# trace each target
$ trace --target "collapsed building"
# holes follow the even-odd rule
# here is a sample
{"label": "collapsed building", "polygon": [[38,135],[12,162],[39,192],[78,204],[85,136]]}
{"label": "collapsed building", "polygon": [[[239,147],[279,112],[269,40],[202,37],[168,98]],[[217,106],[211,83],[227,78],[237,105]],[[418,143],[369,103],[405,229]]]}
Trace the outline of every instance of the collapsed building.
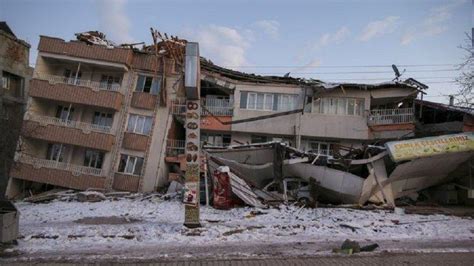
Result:
{"label": "collapsed building", "polygon": [[[41,36],[35,72],[31,83],[21,142],[22,149],[16,156],[17,166],[11,172],[8,195],[12,197],[19,195],[27,188],[49,185],[82,190],[87,189],[118,190],[137,192],[155,191],[171,181],[182,181],[186,167],[186,144],[184,127],[186,110],[183,55],[184,40],[166,38],[152,47],[148,46],[138,49],[133,45],[113,46],[102,34],[92,33],[78,35],[78,40],[68,42],[57,38]],[[200,64],[200,94],[202,108],[200,128],[201,144],[207,150],[202,156],[209,167],[200,168],[203,175],[225,165],[245,182],[246,189],[262,188],[272,180],[281,180],[285,177],[316,178],[329,201],[365,203],[369,198],[376,202],[387,201],[408,193],[405,187],[400,191],[388,187],[394,164],[388,161],[389,156],[383,145],[388,141],[418,137],[423,127],[420,117],[425,116],[423,123],[430,124],[426,114],[430,107],[418,101],[417,96],[426,92],[427,86],[413,79],[397,80],[377,84],[329,83],[318,80],[248,74],[220,67],[202,57]],[[472,131],[472,127],[463,127],[456,132]],[[464,154],[463,160],[472,157],[472,151]],[[386,195],[391,191],[397,191],[395,196]],[[451,163],[450,167],[456,168],[458,164]]]}

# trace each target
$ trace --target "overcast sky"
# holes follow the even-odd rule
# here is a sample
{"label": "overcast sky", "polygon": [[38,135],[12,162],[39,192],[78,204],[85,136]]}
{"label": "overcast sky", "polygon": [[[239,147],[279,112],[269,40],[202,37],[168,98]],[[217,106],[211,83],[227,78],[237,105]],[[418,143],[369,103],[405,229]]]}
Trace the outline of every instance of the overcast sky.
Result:
{"label": "overcast sky", "polygon": [[283,75],[288,72],[293,76],[320,79],[326,81],[373,83],[391,80],[394,76],[390,64],[397,64],[401,72],[405,69],[404,78],[413,77],[430,86],[426,100],[448,103],[447,95],[455,93],[457,87],[453,80],[460,72],[455,68],[467,54],[457,47],[466,41],[465,33],[471,31],[473,14],[472,2],[467,0],[441,1],[432,0],[386,1],[353,0],[345,1],[265,1],[249,0],[217,1],[99,0],[95,1],[89,0],[0,0],[0,20],[7,22],[18,37],[28,41],[32,46],[30,63],[34,66],[39,35],[55,36],[67,40],[74,39],[74,33],[91,30],[98,30],[107,34],[108,38],[118,43],[144,41],[151,44],[150,27],[200,43],[201,54],[219,65],[247,72],[276,75]]}

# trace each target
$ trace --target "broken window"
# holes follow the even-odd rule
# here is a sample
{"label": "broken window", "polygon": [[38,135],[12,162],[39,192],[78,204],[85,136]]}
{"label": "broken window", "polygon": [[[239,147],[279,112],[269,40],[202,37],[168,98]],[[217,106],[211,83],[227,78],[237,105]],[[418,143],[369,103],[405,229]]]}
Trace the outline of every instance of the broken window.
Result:
{"label": "broken window", "polygon": [[141,175],[143,163],[144,159],[141,157],[130,156],[125,154],[121,154],[121,158],[120,160],[118,172],[127,174],[136,175]]}
{"label": "broken window", "polygon": [[161,79],[159,78],[154,78],[150,76],[138,75],[138,78],[135,91],[149,93],[155,95],[159,93],[161,85]]}
{"label": "broken window", "polygon": [[267,136],[263,136],[253,135],[251,137],[251,143],[264,143],[268,141],[268,137]]}
{"label": "broken window", "polygon": [[314,141],[310,140],[309,142],[308,140],[306,147],[306,151],[307,151],[311,153],[325,155],[327,156],[332,154],[332,147],[331,143],[324,142],[318,141]]}
{"label": "broken window", "polygon": [[1,81],[2,81],[1,87],[4,91],[4,94],[9,96],[16,97],[23,97],[24,87],[24,78],[21,77],[10,73],[5,71],[2,72],[2,77]]}
{"label": "broken window", "polygon": [[85,155],[84,162],[84,166],[89,167],[91,167],[101,169],[102,167],[103,160],[104,156],[104,153],[99,151],[93,150],[86,150]]}
{"label": "broken window", "polygon": [[219,147],[226,147],[230,145],[231,139],[231,135],[229,134],[209,133],[201,133],[201,141],[206,144],[209,145]]}
{"label": "broken window", "polygon": [[148,135],[150,133],[152,125],[152,117],[132,114],[130,114],[129,117],[127,129],[127,132],[129,132]]}

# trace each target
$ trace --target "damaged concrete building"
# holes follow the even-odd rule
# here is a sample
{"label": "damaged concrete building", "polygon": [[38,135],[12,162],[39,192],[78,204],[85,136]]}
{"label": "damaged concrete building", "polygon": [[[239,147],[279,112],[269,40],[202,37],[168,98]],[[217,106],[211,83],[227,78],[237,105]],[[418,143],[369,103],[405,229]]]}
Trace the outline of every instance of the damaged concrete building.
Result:
{"label": "damaged concrete building", "polygon": [[29,65],[29,55],[30,45],[16,36],[6,22],[0,22],[0,124],[0,190],[1,194],[0,198],[2,198],[8,182],[9,174],[17,145],[16,144],[19,137],[26,103],[29,83],[33,70]]}
{"label": "damaged concrete building", "polygon": [[[378,84],[333,84],[315,80],[306,80],[288,77],[264,77],[225,69],[203,59],[201,63],[201,95],[204,111],[202,112],[201,133],[203,143],[209,146],[222,147],[233,145],[282,141],[295,148],[327,156],[337,153],[345,154],[348,150],[358,148],[368,142],[414,136],[415,125],[414,112],[414,101],[422,88],[408,83],[400,82],[390,82]],[[169,145],[168,155],[184,153],[184,142],[183,133],[173,131],[168,140]],[[185,109],[184,100],[176,99],[173,103],[172,110],[178,124]],[[170,163],[175,159],[169,158]]]}
{"label": "damaged concrete building", "polygon": [[[156,53],[150,46],[139,49],[128,46],[111,46],[100,33],[90,32],[76,35],[78,40],[67,41],[57,38],[45,36],[40,37],[36,67],[31,81],[26,113],[24,119],[21,140],[21,151],[16,154],[16,166],[12,171],[7,193],[10,198],[19,195],[27,188],[47,185],[81,190],[92,189],[138,191],[153,191],[165,183],[167,174],[164,164],[166,129],[170,126],[168,101],[172,98],[178,86],[182,86],[182,66],[170,56],[170,52],[158,47]],[[180,45],[174,40],[171,45]]]}
{"label": "damaged concrete building", "polygon": [[[111,44],[98,32],[77,35],[77,41],[67,41],[41,35],[36,66],[31,84],[21,140],[21,151],[16,154],[16,167],[12,169],[8,192],[9,197],[20,195],[28,188],[61,187],[81,190],[92,189],[144,192],[154,191],[174,180],[182,182],[186,168],[186,139],[185,135],[186,107],[183,58],[185,41],[171,38],[158,43],[155,49],[145,46],[139,50],[132,45],[115,46]],[[201,57],[200,82],[201,113],[200,133],[201,141],[209,160],[210,173],[220,165],[227,165],[242,172],[248,171],[247,181],[256,176],[253,186],[261,188],[273,179],[280,179],[286,176],[305,178],[313,177],[324,183],[321,187],[331,201],[364,203],[371,198],[381,198],[375,186],[381,185],[375,175],[383,174],[385,182],[391,173],[383,172],[394,164],[381,165],[389,153],[380,149],[387,141],[440,134],[421,134],[419,129],[430,122],[426,114],[430,107],[416,100],[428,87],[412,79],[390,81],[376,84],[329,83],[318,80],[248,74],[220,67]],[[284,156],[276,161],[274,149],[284,142]],[[272,170],[276,162],[284,169],[277,178]],[[472,131],[472,119],[469,125],[456,132]],[[251,144],[268,142],[277,143],[270,146]],[[396,196],[404,192],[389,188]],[[241,168],[242,164],[251,165],[251,170]],[[389,181],[382,186],[392,186]],[[206,173],[204,163],[201,172]]]}

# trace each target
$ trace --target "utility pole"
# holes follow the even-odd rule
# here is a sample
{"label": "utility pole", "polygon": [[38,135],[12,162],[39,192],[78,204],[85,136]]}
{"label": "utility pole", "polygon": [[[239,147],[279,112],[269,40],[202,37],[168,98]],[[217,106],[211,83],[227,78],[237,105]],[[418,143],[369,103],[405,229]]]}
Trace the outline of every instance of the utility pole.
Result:
{"label": "utility pole", "polygon": [[199,209],[200,199],[199,201],[200,187],[200,124],[201,106],[200,97],[200,68],[199,45],[195,42],[187,42],[185,49],[185,79],[186,101],[186,117],[185,122],[186,140],[185,149],[186,161],[185,184],[185,193],[183,199],[185,206],[185,218],[184,225],[189,228],[193,228],[200,227],[200,214]]}

